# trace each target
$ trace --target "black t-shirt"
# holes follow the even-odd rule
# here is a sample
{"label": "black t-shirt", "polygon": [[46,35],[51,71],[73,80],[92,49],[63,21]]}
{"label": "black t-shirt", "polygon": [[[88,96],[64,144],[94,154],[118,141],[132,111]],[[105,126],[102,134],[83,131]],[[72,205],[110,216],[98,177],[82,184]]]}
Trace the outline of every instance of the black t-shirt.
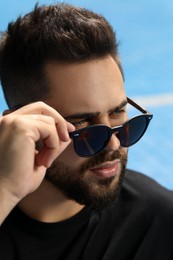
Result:
{"label": "black t-shirt", "polygon": [[57,259],[66,260],[144,260],[172,260],[171,254],[173,251],[173,192],[167,190],[149,178],[141,174],[127,170],[125,178],[119,199],[109,207],[102,210],[95,211],[91,208],[85,208],[75,216],[67,220],[56,223],[45,223],[37,221],[28,217],[16,207],[11,213],[2,225],[0,229],[0,260],[53,260]]}

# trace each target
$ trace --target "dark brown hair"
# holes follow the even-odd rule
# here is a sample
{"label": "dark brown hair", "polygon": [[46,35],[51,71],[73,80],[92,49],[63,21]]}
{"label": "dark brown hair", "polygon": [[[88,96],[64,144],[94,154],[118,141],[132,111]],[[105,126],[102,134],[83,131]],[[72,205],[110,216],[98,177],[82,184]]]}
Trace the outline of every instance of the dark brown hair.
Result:
{"label": "dark brown hair", "polygon": [[44,73],[44,67],[47,62],[52,61],[67,63],[77,63],[110,55],[114,58],[123,74],[117,50],[117,44],[115,34],[111,26],[103,17],[83,8],[79,8],[65,4],[58,4],[47,6],[40,6],[36,5],[33,11],[23,17],[20,17],[14,22],[9,23],[7,31],[3,33],[0,42],[0,76],[5,98],[10,108],[18,104],[25,104],[43,99],[49,94],[49,86]]}

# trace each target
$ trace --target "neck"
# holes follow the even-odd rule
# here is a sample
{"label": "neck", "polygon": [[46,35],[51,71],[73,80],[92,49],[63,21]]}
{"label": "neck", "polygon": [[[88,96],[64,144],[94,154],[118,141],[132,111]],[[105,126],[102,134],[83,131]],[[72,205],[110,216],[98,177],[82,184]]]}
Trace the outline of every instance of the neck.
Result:
{"label": "neck", "polygon": [[72,200],[67,199],[56,187],[47,180],[45,179],[37,190],[34,192],[25,197],[19,204],[19,208],[26,214],[30,217],[43,222],[56,222],[65,220],[75,215],[76,214],[84,208],[84,205],[81,205],[76,202]]}

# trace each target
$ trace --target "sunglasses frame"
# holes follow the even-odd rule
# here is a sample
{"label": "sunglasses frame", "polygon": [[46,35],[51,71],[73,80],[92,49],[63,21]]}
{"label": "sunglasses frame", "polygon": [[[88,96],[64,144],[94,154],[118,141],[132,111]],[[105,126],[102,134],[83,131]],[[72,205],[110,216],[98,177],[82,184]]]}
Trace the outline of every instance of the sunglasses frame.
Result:
{"label": "sunglasses frame", "polygon": [[[138,115],[131,118],[124,122],[122,125],[113,127],[109,127],[105,125],[100,124],[96,125],[93,125],[79,129],[69,133],[70,138],[73,140],[74,149],[78,156],[83,157],[89,157],[94,155],[98,153],[106,147],[109,142],[112,135],[115,132],[119,133],[124,126],[130,121],[134,119],[142,116],[145,115],[146,121],[146,126],[144,130],[142,135],[136,140],[131,144],[127,146],[123,146],[122,143],[121,139],[119,139],[120,143],[123,147],[129,147],[133,145],[139,141],[142,137],[146,131],[150,122],[153,117],[153,114],[152,114],[148,111],[139,105],[131,99],[127,97],[127,99],[128,103],[141,112],[142,112],[142,115]],[[82,155],[77,151],[76,146],[75,139],[79,137],[80,133],[83,132],[88,129],[96,127],[103,127],[103,126],[107,129],[108,133],[108,137],[107,140],[102,148],[96,152],[95,153],[89,145],[88,146],[88,150],[90,150],[90,154],[88,155]]]}

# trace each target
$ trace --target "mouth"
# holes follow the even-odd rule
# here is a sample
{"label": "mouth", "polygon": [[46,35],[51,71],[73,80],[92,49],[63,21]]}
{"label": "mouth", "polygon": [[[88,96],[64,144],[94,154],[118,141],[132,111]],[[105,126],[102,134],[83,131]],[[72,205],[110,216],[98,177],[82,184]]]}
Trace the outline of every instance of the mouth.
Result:
{"label": "mouth", "polygon": [[119,175],[120,161],[119,159],[115,159],[115,160],[110,162],[108,161],[104,163],[98,165],[92,168],[90,168],[90,171],[100,178],[107,178],[112,177],[118,175]]}

